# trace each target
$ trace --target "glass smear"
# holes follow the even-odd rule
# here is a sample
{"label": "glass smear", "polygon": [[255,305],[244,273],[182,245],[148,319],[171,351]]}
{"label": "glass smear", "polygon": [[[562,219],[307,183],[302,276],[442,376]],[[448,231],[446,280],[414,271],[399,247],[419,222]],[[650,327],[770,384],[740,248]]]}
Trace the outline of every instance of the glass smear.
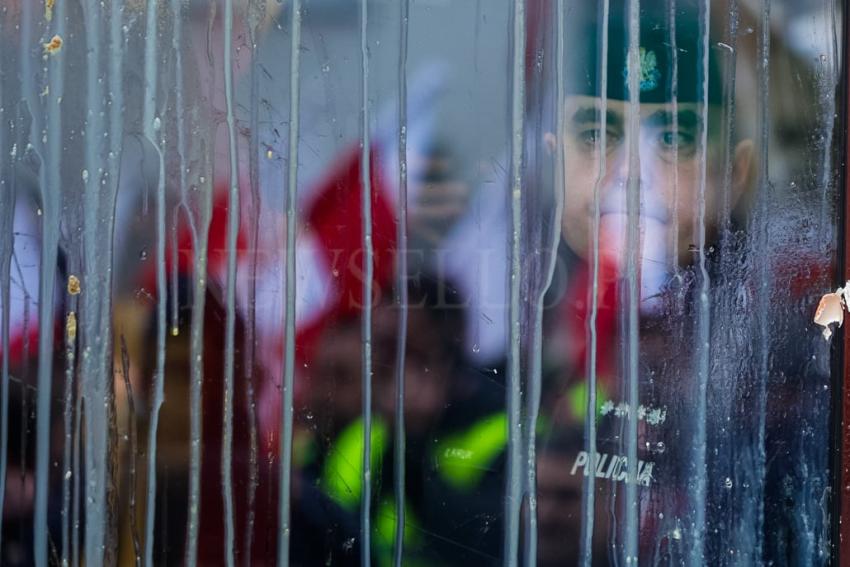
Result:
{"label": "glass smear", "polygon": [[369,71],[368,22],[368,0],[361,0],[360,14],[361,100],[360,117],[361,121],[360,164],[362,243],[361,253],[363,270],[362,291],[361,354],[361,385],[363,430],[360,516],[361,564],[367,567],[371,564],[371,516],[372,468],[372,317],[374,254],[372,235],[373,226],[372,213],[372,184],[369,99],[370,93]]}
{"label": "glass smear", "polygon": [[398,137],[399,183],[397,217],[397,243],[399,252],[396,261],[397,280],[395,284],[395,301],[398,306],[398,338],[396,344],[395,376],[396,399],[394,441],[395,460],[393,469],[394,479],[395,522],[393,562],[395,567],[402,567],[404,558],[404,536],[406,527],[405,512],[406,441],[405,436],[405,373],[408,323],[408,299],[407,278],[408,270],[407,253],[408,247],[407,232],[408,201],[407,142],[408,112],[408,68],[410,0],[401,0],[399,16],[398,108],[399,133]]}
{"label": "glass smear", "polygon": [[522,502],[522,490],[521,369],[521,315],[520,292],[522,272],[521,267],[522,202],[523,198],[522,172],[524,139],[525,73],[523,65],[526,48],[526,16],[524,0],[516,0],[512,17],[512,50],[511,135],[510,189],[509,200],[510,222],[509,256],[510,260],[509,283],[508,334],[506,406],[508,434],[505,491],[505,526],[503,558],[505,565],[515,566],[518,562],[520,513]]}
{"label": "glass smear", "polygon": [[[640,39],[641,17],[639,0],[629,0],[628,60],[627,65],[629,104],[627,116],[628,170],[626,206],[627,214],[626,241],[626,262],[627,298],[625,302],[626,332],[626,363],[625,376],[628,408],[639,407],[639,305],[640,301],[638,267],[641,261],[640,233],[641,229],[641,185],[642,169],[639,139],[641,111],[640,104],[641,81],[643,77],[642,61],[640,55]],[[638,455],[638,413],[633,410],[628,413],[626,423],[626,448],[627,470],[625,493],[625,520],[623,558],[626,564],[633,564],[638,562],[639,518],[639,503],[637,489]]]}
{"label": "glass smear", "polygon": [[259,0],[77,3],[7,1],[0,11],[0,73],[0,349],[0,497],[4,509],[0,564],[80,565],[104,556],[104,563],[375,564],[385,565],[566,564],[826,564],[833,504],[828,437],[834,380],[824,328],[812,320],[819,298],[836,288],[842,164],[832,156],[844,142],[837,94],[843,2],[701,0],[497,3],[311,1],[300,6]]}
{"label": "glass smear", "polygon": [[290,518],[289,499],[291,492],[292,445],[293,427],[293,393],[294,383],[295,349],[296,295],[297,290],[296,267],[296,237],[297,223],[296,214],[298,179],[298,148],[300,141],[300,75],[301,43],[301,5],[299,0],[295,0],[292,5],[292,14],[290,56],[290,100],[289,157],[286,208],[286,265],[285,284],[286,288],[285,323],[285,356],[282,398],[282,432],[281,443],[280,508],[279,517],[281,537],[279,548],[278,565],[289,565]]}

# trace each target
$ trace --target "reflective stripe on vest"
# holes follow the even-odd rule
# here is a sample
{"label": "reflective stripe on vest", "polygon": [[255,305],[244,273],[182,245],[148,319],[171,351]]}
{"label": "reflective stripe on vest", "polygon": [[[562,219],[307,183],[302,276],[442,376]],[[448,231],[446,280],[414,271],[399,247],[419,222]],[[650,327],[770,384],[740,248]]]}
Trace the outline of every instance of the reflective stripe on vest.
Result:
{"label": "reflective stripe on vest", "polygon": [[462,433],[452,435],[437,444],[436,453],[436,461],[439,474],[446,483],[458,489],[469,489],[477,484],[499,454],[503,452],[507,443],[507,416],[503,411],[483,418]]}
{"label": "reflective stripe on vest", "polygon": [[[569,406],[571,417],[578,422],[582,422],[585,418],[587,411],[587,406],[589,394],[589,385],[586,379],[577,382],[568,388],[566,395],[567,402]],[[607,390],[601,382],[597,381],[596,413],[597,419],[607,396]]]}
{"label": "reflective stripe on vest", "polygon": [[[397,520],[394,500],[388,499],[381,502],[376,512],[373,525],[373,550],[380,567],[392,567],[395,541],[395,532]],[[420,556],[423,551],[423,539],[421,535],[422,530],[410,506],[405,505],[404,548],[404,556],[402,564],[406,567],[415,567],[432,564],[423,562]]]}
{"label": "reflective stripe on vest", "polygon": [[[325,494],[345,509],[352,509],[360,503],[362,491],[364,425],[362,419],[358,418],[341,432],[329,451],[322,471],[321,486]],[[382,421],[373,420],[371,432],[371,453],[370,457],[372,469],[376,470],[386,447],[387,435],[387,427]]]}

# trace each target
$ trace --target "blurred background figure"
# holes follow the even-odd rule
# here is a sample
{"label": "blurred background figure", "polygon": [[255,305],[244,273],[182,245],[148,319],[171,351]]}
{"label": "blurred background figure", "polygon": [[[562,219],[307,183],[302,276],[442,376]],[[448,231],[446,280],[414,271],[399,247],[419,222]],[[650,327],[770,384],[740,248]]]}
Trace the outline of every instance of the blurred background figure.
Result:
{"label": "blurred background figure", "polygon": [[[424,278],[409,284],[408,340],[405,351],[405,531],[405,552],[415,564],[491,564],[496,560],[492,547],[499,533],[498,525],[501,466],[500,451],[505,436],[497,431],[505,420],[496,418],[496,448],[483,432],[493,419],[484,400],[470,396],[469,369],[462,354],[465,303],[448,282]],[[360,320],[355,316],[331,322],[318,342],[320,355],[310,367],[309,379],[310,402],[302,409],[302,426],[311,436],[311,462],[305,470],[304,485],[314,485],[355,520],[362,495],[361,479],[363,430],[361,415],[360,346]],[[393,428],[398,404],[394,368],[397,350],[398,310],[386,296],[376,308],[373,317],[374,369],[374,408],[372,432],[374,556],[382,565],[391,563],[395,529]]]}

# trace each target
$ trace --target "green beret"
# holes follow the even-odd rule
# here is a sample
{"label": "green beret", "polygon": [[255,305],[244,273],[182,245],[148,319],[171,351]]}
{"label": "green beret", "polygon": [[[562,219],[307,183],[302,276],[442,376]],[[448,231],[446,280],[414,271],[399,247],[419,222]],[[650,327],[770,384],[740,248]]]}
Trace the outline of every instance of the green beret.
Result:
{"label": "green beret", "polygon": [[[639,78],[640,100],[647,103],[688,102],[703,102],[705,98],[703,83],[704,77],[708,76],[708,103],[720,104],[722,100],[721,74],[716,45],[709,33],[708,66],[704,64],[705,30],[709,28],[702,2],[691,0],[677,0],[672,11],[668,0],[644,0],[640,2]],[[603,49],[603,13],[602,2],[579,0],[570,4],[565,11],[566,93],[601,97],[601,68]],[[629,11],[631,3],[627,0],[610,0],[608,21],[607,70],[607,98],[617,100],[630,101],[628,85]]]}

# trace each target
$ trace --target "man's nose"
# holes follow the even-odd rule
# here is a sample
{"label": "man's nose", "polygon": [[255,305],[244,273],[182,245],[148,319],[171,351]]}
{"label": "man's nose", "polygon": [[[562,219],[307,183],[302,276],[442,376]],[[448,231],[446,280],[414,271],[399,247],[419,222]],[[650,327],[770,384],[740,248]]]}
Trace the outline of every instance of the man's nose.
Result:
{"label": "man's nose", "polygon": [[640,202],[639,214],[648,215],[662,222],[667,222],[670,217],[669,202],[664,192],[663,181],[666,172],[664,165],[652,151],[650,140],[640,136],[638,145],[635,149],[635,167],[630,166],[630,150],[627,143],[622,144],[609,154],[606,177],[600,185],[600,192],[603,210],[609,208],[626,212],[629,192],[631,190],[629,182],[632,175],[637,183]]}
{"label": "man's nose", "polygon": [[627,184],[631,174],[639,176],[640,172],[639,160],[640,156],[636,156],[636,161],[638,162],[637,171],[634,171],[631,163],[631,151],[630,144],[627,142],[620,145],[615,153],[614,157],[616,160],[615,165],[616,177],[623,185]]}
{"label": "man's nose", "polygon": [[610,186],[627,190],[629,181],[632,176],[638,181],[642,190],[652,190],[654,178],[657,174],[658,165],[651,150],[651,142],[641,133],[636,138],[634,167],[631,162],[632,157],[630,153],[632,150],[628,141],[621,144],[614,151],[609,154],[607,168]]}
{"label": "man's nose", "polygon": [[[613,151],[607,154],[606,173],[600,185],[600,190],[605,197],[609,198],[616,198],[618,194],[624,198],[626,193],[631,171],[630,160],[628,144],[623,143]],[[633,174],[640,176],[640,165]]]}

